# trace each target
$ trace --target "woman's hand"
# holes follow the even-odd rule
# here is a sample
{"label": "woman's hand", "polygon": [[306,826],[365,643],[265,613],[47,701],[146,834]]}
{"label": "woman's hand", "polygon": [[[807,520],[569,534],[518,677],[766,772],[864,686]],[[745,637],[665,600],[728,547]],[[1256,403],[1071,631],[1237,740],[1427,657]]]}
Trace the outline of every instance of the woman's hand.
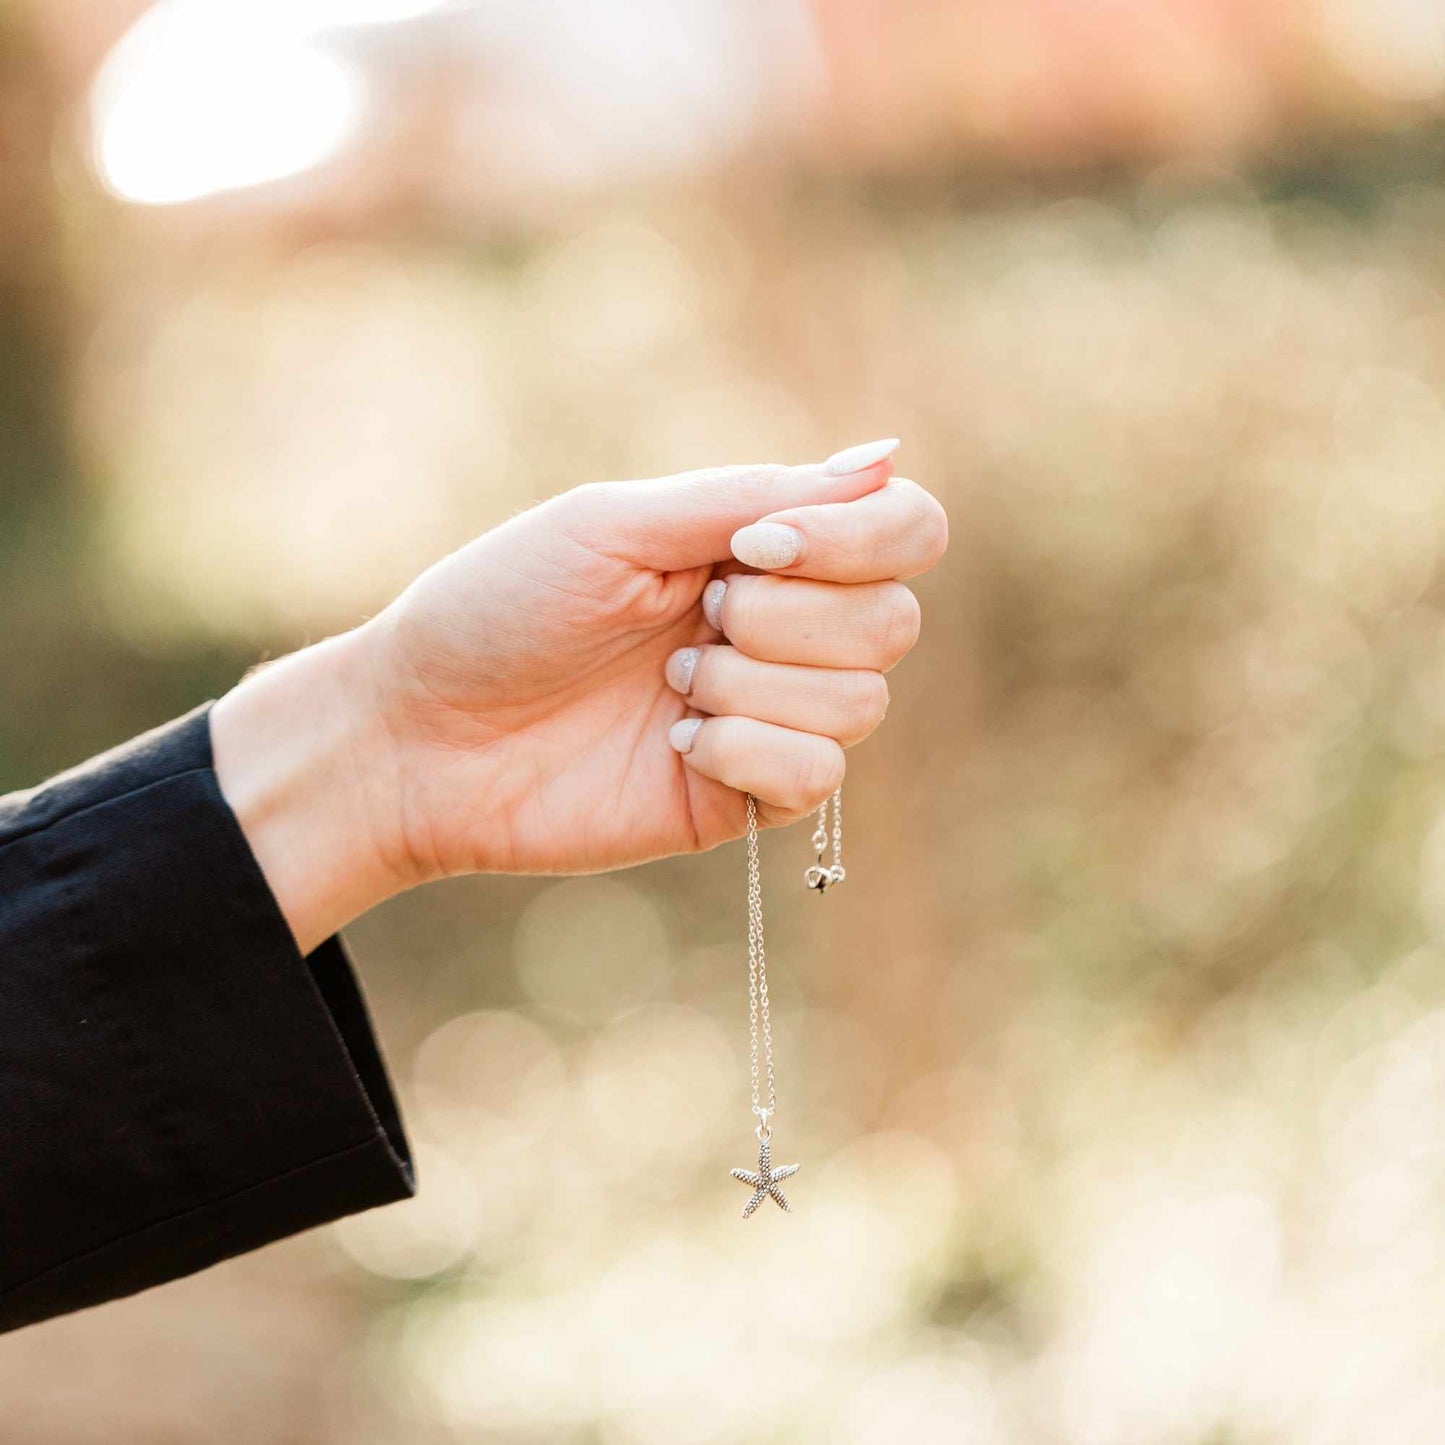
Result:
{"label": "woman's hand", "polygon": [[255,673],[216,705],[211,718],[218,776],[303,950],[378,900],[428,878],[478,871],[569,872],[606,869],[715,845],[742,833],[746,791],[758,796],[763,823],[787,822],[815,808],[843,780],[843,751],[881,722],[888,696],[883,676],[917,640],[920,612],[900,580],[934,566],[947,544],[942,507],[916,483],[890,478],[891,442],[853,448],[818,466],[736,466],[656,480],[582,486],[519,515],[434,566],[378,616],[356,630]]}

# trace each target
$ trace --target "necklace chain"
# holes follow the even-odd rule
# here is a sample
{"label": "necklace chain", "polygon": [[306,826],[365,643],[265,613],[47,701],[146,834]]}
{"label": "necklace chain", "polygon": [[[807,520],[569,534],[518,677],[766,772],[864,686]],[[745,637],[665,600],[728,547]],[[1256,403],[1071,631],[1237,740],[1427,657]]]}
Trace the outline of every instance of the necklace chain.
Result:
{"label": "necklace chain", "polygon": [[[746,832],[748,927],[750,1051],[752,1111],[758,1120],[757,1135],[765,1145],[771,1136],[771,1121],[776,1109],[776,1095],[769,993],[763,923],[757,806],[754,795],[746,795]],[[809,887],[821,892],[846,876],[842,860],[842,800],[840,788],[820,806],[812,841],[818,861],[805,875]],[[823,854],[831,840],[832,866],[822,867]]]}
{"label": "necklace chain", "polygon": [[[746,845],[747,855],[749,980],[752,1110],[759,1120],[757,1128],[761,1140],[770,1134],[770,1121],[776,1106],[776,1099],[768,986],[763,926],[756,798],[749,793],[746,803]],[[763,1077],[765,1073],[766,1105],[763,1101]]]}
{"label": "necklace chain", "polygon": [[[811,841],[817,855],[817,868],[821,869],[823,854],[829,842],[829,816],[831,803],[832,819],[831,837],[832,849],[832,865],[826,872],[828,876],[820,891],[829,884],[843,881],[846,874],[842,861],[842,796],[840,787],[819,808],[816,825]],[[811,869],[807,880],[810,887],[820,887],[813,881]]]}

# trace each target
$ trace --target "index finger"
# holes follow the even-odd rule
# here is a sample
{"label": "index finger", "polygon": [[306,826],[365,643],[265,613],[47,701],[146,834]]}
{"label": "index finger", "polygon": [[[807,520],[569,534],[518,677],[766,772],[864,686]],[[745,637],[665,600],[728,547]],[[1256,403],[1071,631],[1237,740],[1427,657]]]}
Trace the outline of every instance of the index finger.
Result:
{"label": "index finger", "polygon": [[856,499],[783,509],[737,531],[732,538],[732,554],[740,561],[759,570],[826,581],[853,583],[908,578],[929,570],[941,559],[948,542],[948,525],[945,510],[933,496],[911,479],[894,478],[878,489]]}

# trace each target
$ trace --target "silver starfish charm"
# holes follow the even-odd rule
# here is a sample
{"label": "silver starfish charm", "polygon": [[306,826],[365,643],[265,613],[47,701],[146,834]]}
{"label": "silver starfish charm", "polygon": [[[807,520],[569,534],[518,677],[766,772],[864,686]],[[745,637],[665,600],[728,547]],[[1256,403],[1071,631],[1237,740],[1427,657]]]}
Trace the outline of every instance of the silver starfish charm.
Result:
{"label": "silver starfish charm", "polygon": [[742,1217],[747,1218],[757,1209],[766,1196],[771,1196],[777,1205],[787,1212],[791,1212],[789,1201],[778,1186],[778,1182],[792,1176],[801,1167],[797,1164],[784,1165],[774,1169],[771,1163],[770,1140],[765,1139],[760,1142],[759,1164],[756,1172],[734,1167],[730,1172],[733,1177],[749,1185],[755,1191],[742,1210]]}

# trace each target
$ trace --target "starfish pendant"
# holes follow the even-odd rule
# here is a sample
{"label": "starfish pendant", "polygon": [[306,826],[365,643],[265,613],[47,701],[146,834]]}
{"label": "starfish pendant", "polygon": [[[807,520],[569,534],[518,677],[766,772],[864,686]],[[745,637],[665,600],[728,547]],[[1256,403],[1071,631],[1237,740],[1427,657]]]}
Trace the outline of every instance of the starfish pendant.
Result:
{"label": "starfish pendant", "polygon": [[759,1164],[756,1172],[734,1167],[730,1172],[733,1177],[749,1185],[755,1191],[742,1210],[742,1217],[747,1218],[757,1209],[766,1196],[771,1196],[775,1203],[785,1211],[791,1212],[789,1201],[778,1186],[779,1181],[789,1178],[799,1170],[799,1164],[791,1164],[773,1168],[771,1162],[770,1140],[765,1139],[760,1142]]}

